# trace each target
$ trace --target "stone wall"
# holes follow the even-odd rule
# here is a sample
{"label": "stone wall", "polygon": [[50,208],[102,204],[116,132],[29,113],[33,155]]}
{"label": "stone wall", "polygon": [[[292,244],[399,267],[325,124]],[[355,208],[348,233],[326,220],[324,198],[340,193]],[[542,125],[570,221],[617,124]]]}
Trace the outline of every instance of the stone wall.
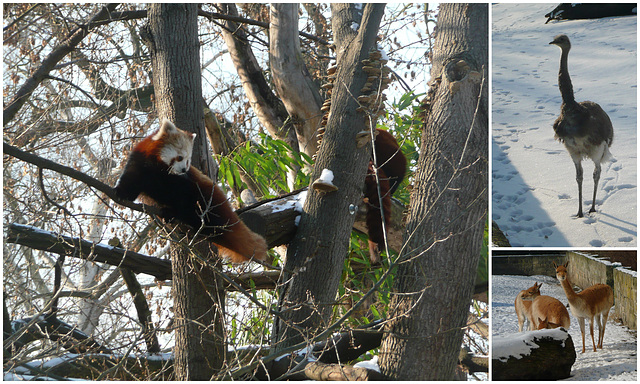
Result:
{"label": "stone wall", "polygon": [[595,284],[601,283],[610,285],[613,289],[613,269],[621,264],[613,263],[607,261],[585,253],[575,252],[567,252],[567,259],[569,262],[568,269],[568,273],[571,281],[574,285],[584,289]]}
{"label": "stone wall", "polygon": [[499,275],[523,275],[527,276],[540,275],[545,275],[555,277],[555,271],[553,267],[553,262],[560,263],[565,263],[565,253],[558,253],[547,255],[508,255],[492,256],[492,274]]}
{"label": "stone wall", "polygon": [[613,270],[615,305],[615,311],[612,315],[622,320],[623,324],[627,326],[631,329],[637,329],[637,273],[622,267],[618,267]]}

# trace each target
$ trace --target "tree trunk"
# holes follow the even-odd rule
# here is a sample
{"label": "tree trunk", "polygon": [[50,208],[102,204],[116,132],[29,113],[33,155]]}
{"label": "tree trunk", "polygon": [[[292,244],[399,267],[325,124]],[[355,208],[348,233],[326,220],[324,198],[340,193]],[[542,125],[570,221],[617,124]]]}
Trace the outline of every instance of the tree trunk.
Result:
{"label": "tree trunk", "polygon": [[361,199],[367,165],[371,151],[370,144],[358,149],[356,143],[356,133],[370,128],[365,124],[365,114],[356,111],[358,105],[356,100],[368,77],[362,69],[361,61],[368,57],[369,50],[374,47],[377,33],[384,9],[384,4],[366,4],[363,20],[357,32],[350,28],[351,20],[343,10],[354,6],[347,4],[333,4],[334,28],[338,66],[332,97],[332,108],[311,180],[317,180],[324,169],[331,170],[334,176],[333,184],[338,187],[336,191],[325,193],[310,187],[297,232],[288,249],[285,271],[293,271],[292,275],[285,276],[283,280],[287,284],[280,296],[282,317],[276,320],[274,327],[274,341],[277,350],[295,344],[315,335],[318,329],[326,325],[330,319],[349,243],[349,239],[355,216],[350,214]]}
{"label": "tree trunk", "polygon": [[[160,118],[167,118],[175,123],[178,128],[197,133],[193,151],[192,164],[206,174],[212,175],[213,166],[205,138],[200,62],[196,4],[151,4],[148,9],[149,21],[147,39],[152,55],[153,78],[156,107]],[[194,257],[188,248],[177,245],[171,248],[173,280],[175,343],[175,375],[177,380],[209,380],[222,365],[225,349],[223,334],[224,291],[214,272]],[[212,253],[207,244],[202,243],[193,251],[206,257]]]}
{"label": "tree trunk", "polygon": [[390,304],[391,316],[380,351],[380,366],[383,374],[392,380],[453,380],[470,303],[481,247],[487,207],[488,118],[487,85],[482,78],[487,69],[488,45],[488,4],[441,4],[440,9],[431,76],[434,86],[431,108],[426,118],[416,176],[405,236],[405,249],[400,256],[401,261],[394,279],[394,295]]}
{"label": "tree trunk", "polygon": [[302,59],[298,29],[298,15],[299,5],[295,3],[271,4],[270,11],[270,45],[269,49],[271,69],[275,87],[283,102],[295,126],[300,149],[310,157],[317,153],[317,133],[322,116],[321,108],[323,101],[320,95],[318,86],[314,83]]}
{"label": "tree trunk", "polygon": [[[245,32],[239,24],[230,20],[222,20],[222,34],[246,95],[254,111],[260,122],[267,130],[272,137],[282,140],[288,143],[294,151],[299,151],[299,143],[293,125],[289,119],[288,113],[282,102],[272,91],[254,55]],[[216,5],[225,13],[232,16],[238,16],[235,4],[225,3],[220,3]],[[295,177],[299,169],[291,169],[288,175],[288,183],[291,191],[294,187]],[[295,27],[297,32],[297,23]]]}

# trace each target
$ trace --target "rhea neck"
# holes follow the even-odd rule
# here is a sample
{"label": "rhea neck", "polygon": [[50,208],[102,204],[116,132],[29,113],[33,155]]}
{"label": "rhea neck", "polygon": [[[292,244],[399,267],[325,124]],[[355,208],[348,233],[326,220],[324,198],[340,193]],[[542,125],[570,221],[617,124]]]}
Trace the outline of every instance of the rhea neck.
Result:
{"label": "rhea neck", "polygon": [[560,66],[558,78],[558,83],[560,91],[562,96],[563,104],[569,105],[576,104],[575,100],[571,81],[568,69],[568,57],[570,46],[560,46],[562,52],[561,55]]}

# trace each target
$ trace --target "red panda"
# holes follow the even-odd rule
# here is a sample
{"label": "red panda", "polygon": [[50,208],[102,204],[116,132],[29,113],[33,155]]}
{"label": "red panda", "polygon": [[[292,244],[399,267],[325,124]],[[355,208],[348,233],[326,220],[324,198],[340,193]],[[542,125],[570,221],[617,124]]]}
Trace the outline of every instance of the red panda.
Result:
{"label": "red panda", "polygon": [[253,232],[244,224],[233,210],[222,190],[200,171],[191,165],[191,158],[195,134],[181,130],[168,120],[163,120],[158,131],[136,144],[131,151],[121,177],[114,189],[118,197],[131,201],[139,198],[146,203],[160,206],[162,219],[169,220],[175,219],[196,229],[201,229],[199,233],[208,237],[218,248],[221,256],[228,258],[236,264],[252,259],[265,260],[267,256],[267,244],[263,237]]}
{"label": "red panda", "polygon": [[[378,129],[374,143],[375,159],[378,165],[378,180],[375,176],[373,157],[370,162],[365,180],[365,190],[364,195],[368,205],[366,216],[366,222],[369,239],[369,254],[372,262],[379,261],[379,245],[384,243],[384,229],[382,223],[382,214],[384,215],[385,228],[389,228],[391,215],[391,196],[396,190],[402,181],[406,173],[407,162],[395,138],[387,131]],[[380,200],[378,192],[378,181],[382,200],[382,213],[380,209]]]}

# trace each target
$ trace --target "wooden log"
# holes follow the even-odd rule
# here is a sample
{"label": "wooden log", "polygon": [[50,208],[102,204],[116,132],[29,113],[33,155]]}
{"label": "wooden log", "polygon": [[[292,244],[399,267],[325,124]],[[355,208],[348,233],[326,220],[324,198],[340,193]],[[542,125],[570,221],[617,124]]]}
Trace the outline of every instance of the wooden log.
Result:
{"label": "wooden log", "polygon": [[[277,198],[262,201],[237,211],[247,226],[255,232],[262,235],[267,241],[270,248],[279,245],[288,244],[294,236],[297,229],[297,219],[301,214],[301,209],[306,198],[306,188]],[[392,209],[391,222],[387,235],[390,249],[398,252],[402,246],[402,233],[404,229],[403,219],[405,208],[399,201],[392,199]],[[356,218],[353,229],[367,234],[366,221],[366,205],[362,201],[355,212]]]}
{"label": "wooden log", "polygon": [[504,337],[494,337],[492,343],[492,379],[497,381],[502,380],[558,380],[570,377],[571,368],[577,358],[572,338],[564,328],[556,328],[515,334]]}

